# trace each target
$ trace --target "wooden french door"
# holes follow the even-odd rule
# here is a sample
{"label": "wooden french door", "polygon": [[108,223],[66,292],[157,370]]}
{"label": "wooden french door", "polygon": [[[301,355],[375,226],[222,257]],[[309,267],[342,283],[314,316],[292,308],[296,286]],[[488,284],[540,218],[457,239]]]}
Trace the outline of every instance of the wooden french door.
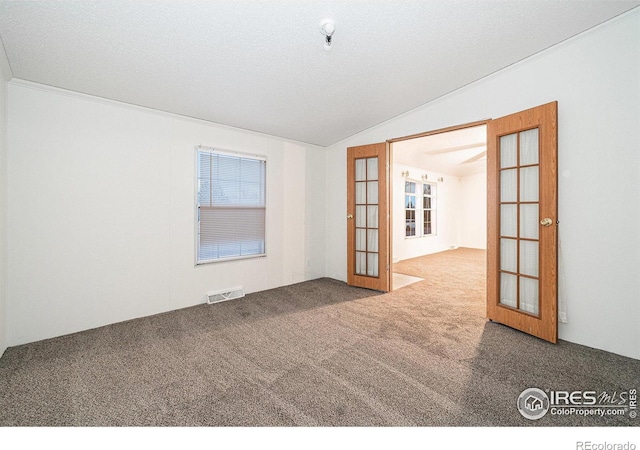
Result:
{"label": "wooden french door", "polygon": [[557,101],[488,122],[487,139],[487,182],[488,196],[487,211],[488,233],[487,262],[487,318],[551,342],[557,341]]}
{"label": "wooden french door", "polygon": [[389,252],[389,221],[388,174],[389,148],[387,142],[347,148],[347,281],[349,285],[389,292],[390,287]]}

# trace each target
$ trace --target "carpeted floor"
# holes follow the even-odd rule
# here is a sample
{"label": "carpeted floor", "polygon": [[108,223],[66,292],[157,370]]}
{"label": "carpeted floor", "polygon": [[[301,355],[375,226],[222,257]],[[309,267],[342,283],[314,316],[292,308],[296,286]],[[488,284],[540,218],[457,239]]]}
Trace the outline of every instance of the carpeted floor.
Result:
{"label": "carpeted floor", "polygon": [[573,390],[619,391],[640,387],[640,361],[565,342],[553,345],[484,319],[484,251],[461,249],[400,263],[403,272],[426,279],[386,295],[350,287],[333,279],[321,279],[249,295],[242,299],[214,305],[203,305],[8,349],[0,361],[0,426],[487,426],[583,426],[638,425],[640,420],[621,417],[546,416],[536,422],[523,418],[516,409],[516,398],[526,388]]}

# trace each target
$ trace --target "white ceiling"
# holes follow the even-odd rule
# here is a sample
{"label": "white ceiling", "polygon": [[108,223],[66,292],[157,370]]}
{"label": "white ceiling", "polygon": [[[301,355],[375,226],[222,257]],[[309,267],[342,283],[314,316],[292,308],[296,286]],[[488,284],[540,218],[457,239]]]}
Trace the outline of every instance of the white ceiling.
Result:
{"label": "white ceiling", "polygon": [[393,143],[393,162],[416,167],[424,169],[425,172],[411,174],[411,177],[418,178],[424,173],[434,172],[462,177],[478,173],[486,173],[486,125],[473,127],[406,140]]}
{"label": "white ceiling", "polygon": [[[551,46],[639,5],[640,1],[539,0],[503,1],[488,0],[370,1],[248,1],[137,1],[121,0],[89,1],[0,1],[0,34],[14,78],[22,79],[318,145],[329,145],[416,107]],[[324,52],[320,24],[327,17],[336,21],[332,52]]]}

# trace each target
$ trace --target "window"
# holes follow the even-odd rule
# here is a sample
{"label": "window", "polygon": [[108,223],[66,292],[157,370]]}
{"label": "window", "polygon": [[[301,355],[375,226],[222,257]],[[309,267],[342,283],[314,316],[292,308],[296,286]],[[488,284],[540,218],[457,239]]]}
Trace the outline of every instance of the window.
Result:
{"label": "window", "polygon": [[407,181],[405,183],[405,217],[406,227],[405,234],[407,237],[416,235],[416,183]]}
{"label": "window", "polygon": [[423,235],[430,235],[435,234],[435,194],[436,186],[428,183],[423,183]]}
{"label": "window", "polygon": [[258,157],[241,156],[210,149],[198,148],[197,153],[197,195],[196,199],[197,237],[196,262],[199,264],[216,261],[265,255],[266,169],[266,159]]}
{"label": "window", "polygon": [[[410,237],[436,235],[435,207],[436,203],[436,184],[424,183],[409,181],[405,181],[405,199],[404,203],[405,207],[405,236]],[[419,196],[422,196],[422,201],[418,203]]]}

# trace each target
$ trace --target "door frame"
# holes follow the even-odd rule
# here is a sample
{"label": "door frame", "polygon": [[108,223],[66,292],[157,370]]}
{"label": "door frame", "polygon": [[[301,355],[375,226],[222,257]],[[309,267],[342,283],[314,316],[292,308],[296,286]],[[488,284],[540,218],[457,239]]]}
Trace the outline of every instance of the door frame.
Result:
{"label": "door frame", "polygon": [[[487,145],[487,270],[486,274],[487,280],[486,317],[513,328],[554,343],[557,342],[557,313],[558,309],[557,286],[557,230],[558,200],[557,185],[558,102],[554,101],[493,119],[487,119],[396,138],[389,139],[384,143],[369,145],[386,145],[387,169],[386,192],[387,222],[386,257],[387,263],[388,283],[386,287],[389,291],[393,291],[393,221],[391,217],[393,209],[393,143],[482,125],[487,127],[486,139]],[[553,244],[550,249],[545,250],[546,263],[540,252],[539,264],[545,264],[540,270],[539,283],[545,278],[545,284],[549,284],[544,274],[551,274],[552,289],[544,289],[547,305],[544,312],[540,306],[540,313],[535,317],[519,309],[510,312],[507,307],[500,310],[503,314],[496,314],[499,305],[491,303],[496,300],[498,291],[495,287],[499,257],[492,256],[496,250],[496,230],[500,223],[496,203],[496,188],[498,184],[496,171],[499,145],[494,141],[499,136],[538,127],[541,132],[539,147],[539,178],[545,170],[555,175],[555,180],[539,179],[539,186],[545,186],[544,193],[540,192],[538,202],[540,213],[546,217],[540,221],[540,225],[548,227],[553,225],[553,236],[545,238],[547,242]],[[518,276],[530,277],[527,273],[521,275],[518,268]],[[533,323],[532,319],[538,319],[541,323]],[[540,237],[539,249],[542,242]],[[518,161],[517,168],[521,168]]]}
{"label": "door frame", "polygon": [[491,119],[485,119],[477,121],[465,123],[447,127],[405,136],[389,139],[386,141],[389,149],[388,155],[389,161],[389,177],[387,194],[388,198],[388,209],[390,218],[389,223],[388,261],[390,282],[389,280],[389,290],[393,291],[393,213],[393,195],[394,191],[393,182],[393,143],[408,140],[460,130],[483,125],[487,126]]}

